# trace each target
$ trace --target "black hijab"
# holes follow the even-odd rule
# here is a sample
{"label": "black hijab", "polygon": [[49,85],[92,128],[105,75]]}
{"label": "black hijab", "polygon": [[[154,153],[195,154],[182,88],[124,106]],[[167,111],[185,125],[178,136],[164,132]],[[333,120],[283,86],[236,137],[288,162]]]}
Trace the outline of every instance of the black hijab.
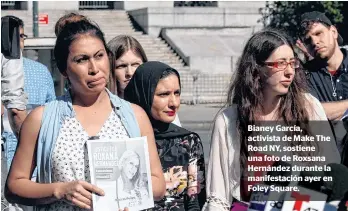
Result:
{"label": "black hijab", "polygon": [[144,109],[148,116],[151,122],[154,132],[156,140],[163,139],[168,139],[176,137],[185,136],[193,133],[183,128],[179,127],[172,123],[166,123],[153,119],[151,113],[151,109],[153,101],[155,91],[158,83],[162,76],[164,71],[169,70],[173,71],[177,75],[179,82],[181,88],[180,78],[180,74],[176,70],[165,64],[161,62],[155,61],[151,61],[143,64],[138,67],[129,83],[125,89],[124,94],[124,99],[130,102],[138,105]]}

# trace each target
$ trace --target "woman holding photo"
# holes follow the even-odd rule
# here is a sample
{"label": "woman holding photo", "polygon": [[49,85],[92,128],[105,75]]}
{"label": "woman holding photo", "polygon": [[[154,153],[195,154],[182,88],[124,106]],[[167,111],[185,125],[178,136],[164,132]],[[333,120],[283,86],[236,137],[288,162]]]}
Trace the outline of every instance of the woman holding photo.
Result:
{"label": "woman holding photo", "polygon": [[[248,144],[256,144],[253,142],[248,142],[248,138],[254,133],[248,130],[248,125],[264,124],[266,122],[280,122],[286,126],[291,126],[295,123],[302,128],[301,135],[308,135],[310,130],[308,122],[312,120],[319,120],[329,127],[324,110],[318,100],[306,92],[306,77],[300,68],[298,59],[294,52],[292,43],[286,35],[274,29],[267,29],[256,33],[250,38],[245,47],[236,70],[236,75],[227,95],[227,106],[217,115],[213,129],[207,177],[207,201],[202,210],[217,211],[229,211],[233,200],[247,201],[250,196],[241,194],[247,192],[241,179],[246,170],[247,156],[252,155],[248,151]],[[324,147],[319,143],[319,154],[327,158],[326,163],[340,163],[340,157],[334,140]],[[312,146],[317,142],[289,142],[288,145],[305,144]]]}
{"label": "woman holding photo", "polygon": [[[163,197],[165,189],[163,174],[156,149],[151,123],[143,109],[138,106],[127,102],[114,95],[105,88],[109,78],[110,69],[109,54],[102,31],[98,27],[86,20],[82,20],[66,24],[61,30],[57,38],[54,53],[58,68],[61,73],[69,82],[69,89],[65,95],[43,106],[38,107],[31,112],[23,124],[21,131],[19,145],[17,149],[7,181],[5,193],[9,202],[37,206],[37,210],[56,210],[63,211],[92,209],[92,193],[104,196],[104,191],[90,183],[90,177],[86,144],[87,140],[98,135],[100,138],[115,139],[132,137],[147,136],[150,159],[151,178],[153,183],[153,192],[154,200],[158,200]],[[34,182],[29,179],[36,165],[38,169],[38,182]]]}
{"label": "woman holding photo", "polygon": [[203,148],[200,138],[197,134],[172,124],[180,106],[180,95],[181,89],[179,72],[165,64],[160,62],[147,62],[139,66],[125,90],[125,99],[142,107],[146,112],[149,117],[153,127],[158,151],[165,177],[167,191],[163,200],[155,201],[155,207],[151,210],[169,210],[173,211],[196,210],[201,210],[205,200],[204,181],[205,183],[205,168]]}

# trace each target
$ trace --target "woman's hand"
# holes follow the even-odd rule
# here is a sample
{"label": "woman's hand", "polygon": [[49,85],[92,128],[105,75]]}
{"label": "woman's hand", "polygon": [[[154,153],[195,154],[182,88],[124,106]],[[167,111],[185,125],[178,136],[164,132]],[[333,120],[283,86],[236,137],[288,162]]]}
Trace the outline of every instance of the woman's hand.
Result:
{"label": "woman's hand", "polygon": [[95,193],[101,196],[104,196],[104,191],[96,186],[84,181],[72,181],[74,182],[57,183],[59,184],[55,190],[54,192],[54,196],[59,200],[64,198],[65,199],[71,202],[75,205],[81,208],[87,209],[91,209],[92,201],[92,193]]}
{"label": "woman's hand", "polygon": [[126,206],[126,208],[123,209],[125,210],[119,209],[119,211],[122,211],[129,211],[129,210]]}

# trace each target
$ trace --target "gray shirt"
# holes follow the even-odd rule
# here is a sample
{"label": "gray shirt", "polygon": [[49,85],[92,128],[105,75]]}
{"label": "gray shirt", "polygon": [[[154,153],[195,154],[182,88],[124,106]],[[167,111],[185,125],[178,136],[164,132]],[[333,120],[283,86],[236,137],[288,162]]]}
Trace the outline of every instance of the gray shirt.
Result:
{"label": "gray shirt", "polygon": [[24,83],[23,62],[23,58],[17,59],[7,59],[2,53],[1,55],[1,99],[4,105],[8,109],[15,108],[19,110],[25,110],[27,104],[28,98],[24,91]]}

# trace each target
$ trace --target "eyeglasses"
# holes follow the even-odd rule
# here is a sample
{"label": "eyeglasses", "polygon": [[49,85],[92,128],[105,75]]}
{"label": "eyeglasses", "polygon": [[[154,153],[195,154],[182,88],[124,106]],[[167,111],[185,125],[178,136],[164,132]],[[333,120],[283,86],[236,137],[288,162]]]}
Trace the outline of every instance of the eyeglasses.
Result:
{"label": "eyeglasses", "polygon": [[25,40],[29,37],[25,34],[20,34],[20,38],[24,39]]}
{"label": "eyeglasses", "polygon": [[293,69],[298,68],[299,68],[300,64],[299,60],[297,59],[295,59],[288,62],[284,60],[282,60],[274,62],[264,62],[264,64],[272,68],[274,68],[280,70],[285,70],[288,66],[289,64]]}

